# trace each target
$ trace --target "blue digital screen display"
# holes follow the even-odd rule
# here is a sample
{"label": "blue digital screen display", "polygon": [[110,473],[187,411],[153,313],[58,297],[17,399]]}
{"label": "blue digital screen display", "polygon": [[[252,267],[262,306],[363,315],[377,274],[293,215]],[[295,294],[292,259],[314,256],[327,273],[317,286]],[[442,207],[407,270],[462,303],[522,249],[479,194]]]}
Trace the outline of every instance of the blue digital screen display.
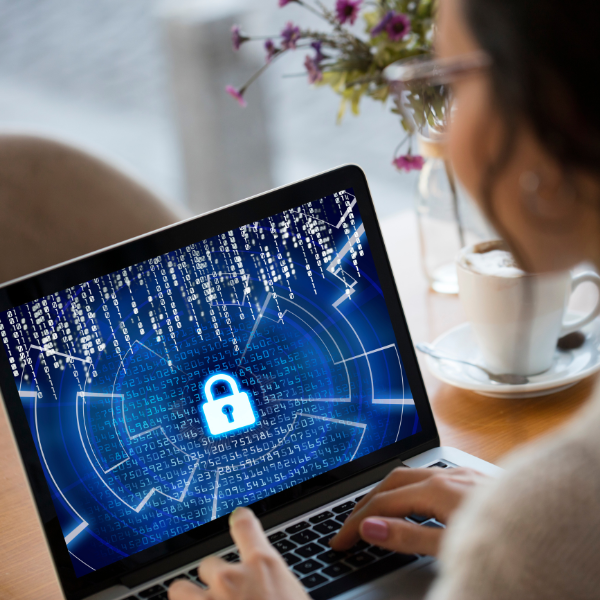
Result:
{"label": "blue digital screen display", "polygon": [[239,505],[246,505],[286,489],[420,431],[420,425],[354,193],[345,190],[15,308],[0,314],[0,332],[76,573],[79,577],[227,514]]}

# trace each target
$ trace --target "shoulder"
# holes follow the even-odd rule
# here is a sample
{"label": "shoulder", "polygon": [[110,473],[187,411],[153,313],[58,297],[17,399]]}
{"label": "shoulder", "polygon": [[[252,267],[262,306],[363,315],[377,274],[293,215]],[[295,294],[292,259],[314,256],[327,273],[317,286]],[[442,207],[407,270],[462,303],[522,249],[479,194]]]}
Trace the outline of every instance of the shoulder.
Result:
{"label": "shoulder", "polygon": [[432,595],[436,599],[471,598],[508,599],[533,598],[580,598],[595,597],[600,586],[600,571],[597,567],[600,556],[600,515],[597,509],[600,496],[600,402],[595,400],[568,428],[512,456],[505,464],[506,471],[499,479],[476,491],[464,504],[450,523],[442,553],[442,576]]}

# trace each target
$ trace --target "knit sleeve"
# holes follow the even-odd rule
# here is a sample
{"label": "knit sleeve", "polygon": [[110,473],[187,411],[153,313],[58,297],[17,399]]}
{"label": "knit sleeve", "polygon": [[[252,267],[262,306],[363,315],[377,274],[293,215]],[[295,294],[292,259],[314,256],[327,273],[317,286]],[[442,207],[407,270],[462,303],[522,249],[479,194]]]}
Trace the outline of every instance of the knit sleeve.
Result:
{"label": "knit sleeve", "polygon": [[540,446],[507,464],[507,471],[500,479],[473,494],[465,503],[449,525],[441,556],[441,573],[430,592],[428,600],[568,600],[600,597],[600,453],[595,439],[600,437],[600,428],[584,433],[580,427],[579,433]]}

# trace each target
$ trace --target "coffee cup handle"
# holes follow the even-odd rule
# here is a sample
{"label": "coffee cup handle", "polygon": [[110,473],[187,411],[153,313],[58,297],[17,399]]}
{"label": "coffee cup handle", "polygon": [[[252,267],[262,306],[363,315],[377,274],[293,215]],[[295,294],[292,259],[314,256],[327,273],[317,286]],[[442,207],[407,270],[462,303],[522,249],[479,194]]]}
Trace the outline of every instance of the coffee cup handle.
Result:
{"label": "coffee cup handle", "polygon": [[594,309],[587,315],[579,319],[565,323],[563,323],[560,335],[561,337],[577,330],[591,322],[598,316],[600,315],[600,277],[598,274],[591,272],[584,272],[573,277],[571,284],[571,293],[581,284],[585,282],[593,283],[598,289],[598,297]]}

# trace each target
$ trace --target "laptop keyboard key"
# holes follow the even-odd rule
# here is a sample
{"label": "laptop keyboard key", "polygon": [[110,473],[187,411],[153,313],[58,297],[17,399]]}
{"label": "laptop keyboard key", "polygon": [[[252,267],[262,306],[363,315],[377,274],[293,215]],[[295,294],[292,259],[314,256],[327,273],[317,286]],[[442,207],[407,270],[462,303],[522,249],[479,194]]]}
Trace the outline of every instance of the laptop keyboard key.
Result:
{"label": "laptop keyboard key", "polygon": [[234,563],[232,562],[237,562],[240,560],[239,555],[235,552],[231,552],[227,554],[220,557],[227,562]]}
{"label": "laptop keyboard key", "polygon": [[300,562],[301,562],[302,559],[297,556],[293,553],[291,552],[287,552],[289,553],[284,554],[282,558],[283,558],[287,565],[291,567],[292,566]]}
{"label": "laptop keyboard key", "polygon": [[294,549],[298,546],[298,545],[287,539],[283,539],[273,544],[273,547],[277,550],[282,554]]}
{"label": "laptop keyboard key", "polygon": [[322,584],[328,581],[327,578],[317,573],[310,575],[301,579],[300,582],[306,589],[310,589]]}
{"label": "laptop keyboard key", "polygon": [[335,563],[349,555],[345,552],[338,552],[333,550],[329,550],[319,555],[318,554],[317,559],[327,564],[331,564]]}
{"label": "laptop keyboard key", "polygon": [[430,465],[426,468],[436,468],[434,467],[441,468],[448,468],[448,465],[442,462],[437,462],[434,464]]}
{"label": "laptop keyboard key", "polygon": [[444,526],[432,520],[423,523],[423,526],[427,527],[436,528],[444,528]]}
{"label": "laptop keyboard key", "polygon": [[322,552],[322,547],[314,542],[311,542],[299,548],[295,551],[295,553],[305,558],[311,558]]}
{"label": "laptop keyboard key", "polygon": [[286,533],[282,531],[281,531],[268,535],[268,539],[272,544],[286,537]]}
{"label": "laptop keyboard key", "polygon": [[363,495],[356,497],[355,500],[356,503],[360,502],[367,494],[363,494]]}
{"label": "laptop keyboard key", "polygon": [[311,530],[305,530],[293,535],[289,538],[294,542],[299,543],[297,544],[303,545],[313,541],[319,537],[318,534]]}
{"label": "laptop keyboard key", "polygon": [[342,563],[337,563],[329,566],[323,569],[323,573],[328,576],[332,578],[336,578],[346,574],[352,571],[350,567]]}
{"label": "laptop keyboard key", "polygon": [[370,554],[372,554],[378,558],[382,558],[392,553],[391,551],[380,547],[374,546],[373,546],[368,550]]}
{"label": "laptop keyboard key", "polygon": [[360,568],[364,566],[369,564],[375,560],[372,556],[369,555],[365,552],[359,552],[345,558],[345,562],[356,568]]}
{"label": "laptop keyboard key", "polygon": [[165,588],[161,585],[155,585],[140,592],[138,592],[138,595],[142,598],[150,598],[158,594],[163,591],[165,591]]}
{"label": "laptop keyboard key", "polygon": [[301,574],[305,575],[317,570],[323,566],[321,563],[313,559],[309,559],[294,566],[294,570]]}
{"label": "laptop keyboard key", "polygon": [[329,543],[332,538],[336,535],[335,533],[331,533],[331,534],[326,535],[318,539],[317,542],[326,548],[329,549],[330,547]]}
{"label": "laptop keyboard key", "polygon": [[335,517],[336,520],[343,524],[348,517],[351,513],[351,511],[347,511],[349,512],[342,513]]}
{"label": "laptop keyboard key", "polygon": [[297,523],[285,529],[285,532],[289,534],[294,534],[304,530],[310,527],[310,523],[306,522],[307,521],[303,521],[298,523]]}
{"label": "laptop keyboard key", "polygon": [[348,501],[333,508],[332,507],[332,511],[337,514],[343,513],[352,510],[356,503],[353,501]]}
{"label": "laptop keyboard key", "polygon": [[161,592],[158,594],[153,596],[148,600],[168,600],[168,594],[165,590],[165,592]]}
{"label": "laptop keyboard key", "polygon": [[189,577],[185,574],[180,574],[176,576],[164,581],[164,585],[168,588],[175,580],[181,579],[185,580],[189,580]]}
{"label": "laptop keyboard key", "polygon": [[314,526],[314,530],[324,535],[335,532],[341,528],[341,523],[331,519],[325,521]]}
{"label": "laptop keyboard key", "polygon": [[427,517],[414,514],[410,514],[407,518],[414,522],[418,524],[421,524],[430,519],[432,517]]}
{"label": "laptop keyboard key", "polygon": [[299,564],[295,566],[294,570],[303,575],[307,575],[319,569],[323,566],[320,562],[316,561],[314,558],[310,558]]}
{"label": "laptop keyboard key", "polygon": [[371,545],[363,540],[359,540],[349,551],[349,553],[355,553],[361,550],[367,549]]}
{"label": "laptop keyboard key", "polygon": [[320,513],[308,519],[313,524],[317,524],[329,519],[334,516],[333,513],[329,512],[330,511],[327,511]]}

